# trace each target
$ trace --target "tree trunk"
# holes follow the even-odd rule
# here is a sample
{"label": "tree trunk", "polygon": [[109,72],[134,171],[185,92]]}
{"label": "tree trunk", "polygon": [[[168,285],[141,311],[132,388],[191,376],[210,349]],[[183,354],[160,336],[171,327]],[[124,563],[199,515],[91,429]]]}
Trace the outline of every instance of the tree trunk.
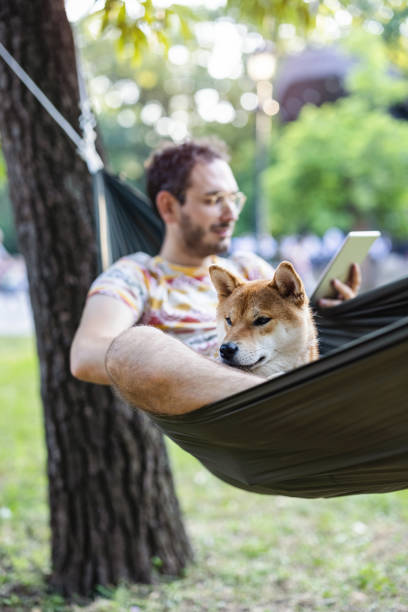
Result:
{"label": "tree trunk", "polygon": [[[81,312],[87,290],[96,273],[96,252],[90,179],[85,165],[77,155],[74,146],[18,79],[0,59],[0,134],[6,162],[20,248],[27,262],[38,349],[48,457],[50,516],[52,532],[52,586],[66,595],[91,593],[97,585],[117,584],[121,580],[148,582],[152,580],[152,558],[160,559],[163,573],[179,575],[191,554],[182,522],[162,437],[144,414],[130,409],[119,401],[108,388],[82,383],[72,378],[69,372],[69,349]],[[78,130],[78,94],[72,33],[64,11],[63,0],[0,0],[0,40],[72,125]]]}

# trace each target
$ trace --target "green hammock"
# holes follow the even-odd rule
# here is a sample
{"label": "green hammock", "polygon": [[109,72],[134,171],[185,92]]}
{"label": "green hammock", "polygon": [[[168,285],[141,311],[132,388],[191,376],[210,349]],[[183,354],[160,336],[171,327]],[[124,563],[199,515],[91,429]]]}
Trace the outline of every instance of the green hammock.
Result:
{"label": "green hammock", "polygon": [[[253,492],[303,497],[324,497],[373,492],[386,492],[408,487],[408,277],[371,291],[331,309],[317,313],[322,358],[275,379],[187,414],[175,416],[150,416],[162,431],[222,480],[237,487]],[[116,258],[131,252],[143,250],[153,255],[158,252],[162,238],[163,227],[144,196],[103,170],[95,175],[95,198],[101,245],[107,244]],[[101,233],[101,210],[107,221]]]}
{"label": "green hammock", "polygon": [[[391,491],[408,487],[408,368],[408,277],[317,314],[322,359],[246,391],[182,416],[151,417],[163,432],[202,462],[211,472],[232,485],[254,492],[305,497],[334,496],[359,493]],[[70,138],[85,161],[93,178],[100,262],[101,270],[122,255],[141,250],[154,256],[159,250],[163,236],[163,226],[144,196],[104,170],[94,145],[93,119],[78,65],[79,86],[84,136],[78,134],[0,42],[0,55]]]}

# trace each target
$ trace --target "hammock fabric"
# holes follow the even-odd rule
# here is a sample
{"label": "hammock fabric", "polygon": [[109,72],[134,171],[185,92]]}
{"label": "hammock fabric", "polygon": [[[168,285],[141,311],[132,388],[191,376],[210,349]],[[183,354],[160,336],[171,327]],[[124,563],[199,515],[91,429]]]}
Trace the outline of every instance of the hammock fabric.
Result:
{"label": "hammock fabric", "polygon": [[[320,313],[318,320],[322,359],[244,392],[178,417],[152,417],[163,432],[196,457],[212,472],[230,484],[254,492],[305,497],[333,496],[367,492],[384,492],[408,487],[408,413],[406,367],[408,352],[408,277],[368,293],[342,305]],[[145,196],[103,170],[103,164],[95,149],[93,125],[79,64],[78,68],[84,136],[79,136],[0,42],[0,56],[22,81],[74,143],[87,164],[93,179],[100,262],[101,269],[124,254],[142,250],[154,256],[159,250],[163,236],[163,225],[155,214]]]}
{"label": "hammock fabric", "polygon": [[[93,175],[93,182],[95,209],[100,250],[99,267],[102,268],[123,256],[133,252],[142,251],[154,256],[159,252],[164,234],[164,227],[162,222],[153,210],[147,197],[139,191],[104,170],[102,170]],[[104,262],[102,254],[105,249],[109,252],[108,261]],[[108,216],[104,226],[103,219],[104,215]]]}
{"label": "hammock fabric", "polygon": [[[275,379],[187,414],[175,416],[151,416],[159,428],[180,446],[193,455],[215,475],[229,484],[253,492],[310,498],[391,491],[408,488],[408,276],[400,280],[378,288],[333,308],[317,312],[322,358]],[[97,199],[106,201],[107,236],[100,238],[110,241],[113,258],[142,249],[154,255],[158,250],[162,237],[162,227],[145,198],[114,177],[103,171],[95,183]]]}

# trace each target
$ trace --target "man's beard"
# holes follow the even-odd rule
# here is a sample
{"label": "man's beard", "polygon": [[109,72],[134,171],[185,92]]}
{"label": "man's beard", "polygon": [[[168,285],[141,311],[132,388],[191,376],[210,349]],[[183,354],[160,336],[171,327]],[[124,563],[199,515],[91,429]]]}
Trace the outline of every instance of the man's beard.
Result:
{"label": "man's beard", "polygon": [[201,226],[193,224],[190,216],[182,212],[181,215],[181,222],[180,226],[182,238],[185,246],[192,254],[204,257],[214,254],[223,253],[228,250],[230,242],[228,237],[211,242],[204,242],[204,238],[207,233],[222,227],[228,227],[230,223],[224,223],[214,224],[210,226],[209,230],[204,230]]}

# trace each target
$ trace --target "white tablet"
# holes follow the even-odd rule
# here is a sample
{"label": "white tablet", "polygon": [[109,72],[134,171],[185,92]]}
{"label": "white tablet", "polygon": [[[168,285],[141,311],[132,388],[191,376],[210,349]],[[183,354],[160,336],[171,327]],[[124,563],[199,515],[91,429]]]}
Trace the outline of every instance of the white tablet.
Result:
{"label": "white tablet", "polygon": [[381,234],[379,231],[353,231],[348,234],[340,248],[328,265],[324,271],[310,299],[311,304],[315,303],[321,298],[327,297],[330,298],[335,297],[336,293],[331,284],[331,280],[335,278],[345,283],[348,278],[350,266],[353,263],[361,264],[364,260],[369,251],[372,244]]}

